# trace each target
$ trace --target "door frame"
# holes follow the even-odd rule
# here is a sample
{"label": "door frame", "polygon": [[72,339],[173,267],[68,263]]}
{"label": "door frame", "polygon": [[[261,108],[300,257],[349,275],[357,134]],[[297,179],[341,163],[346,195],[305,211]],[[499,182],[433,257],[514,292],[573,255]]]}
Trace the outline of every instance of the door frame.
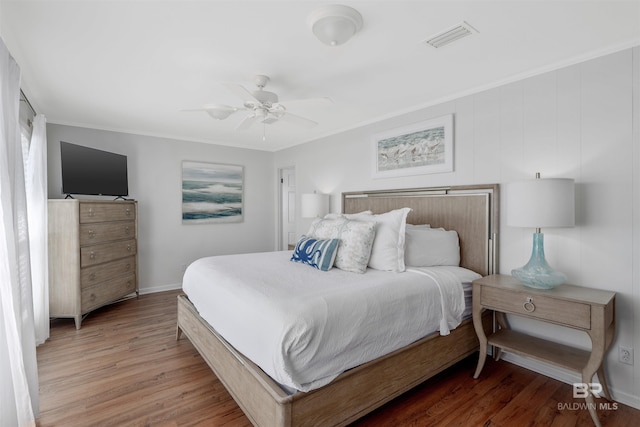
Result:
{"label": "door frame", "polygon": [[[277,229],[276,250],[288,250],[288,242],[284,238],[284,227],[285,213],[283,205],[284,201],[284,171],[293,170],[294,175],[296,172],[296,166],[285,166],[287,167],[278,168],[277,177],[278,182],[277,201]],[[297,223],[297,211],[296,213],[296,225]],[[296,203],[296,212],[297,210],[297,201]],[[296,194],[297,196],[297,189]]]}

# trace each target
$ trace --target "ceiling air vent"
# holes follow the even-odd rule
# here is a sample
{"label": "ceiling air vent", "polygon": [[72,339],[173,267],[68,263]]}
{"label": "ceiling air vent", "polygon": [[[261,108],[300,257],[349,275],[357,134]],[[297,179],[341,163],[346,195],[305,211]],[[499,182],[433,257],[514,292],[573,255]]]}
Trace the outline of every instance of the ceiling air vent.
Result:
{"label": "ceiling air vent", "polygon": [[471,26],[467,22],[463,21],[463,22],[444,31],[443,31],[424,40],[424,43],[429,45],[435,48],[439,48],[465,37],[478,32]]}

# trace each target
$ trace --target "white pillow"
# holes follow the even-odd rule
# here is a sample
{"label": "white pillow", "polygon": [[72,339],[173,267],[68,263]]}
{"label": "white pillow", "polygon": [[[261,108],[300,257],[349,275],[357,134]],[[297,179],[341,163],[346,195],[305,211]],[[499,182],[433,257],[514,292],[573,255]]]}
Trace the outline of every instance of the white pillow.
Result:
{"label": "white pillow", "polygon": [[325,215],[323,219],[335,219],[339,218],[356,219],[363,215],[367,215],[371,216],[373,214],[372,211],[368,210],[367,211],[363,211],[358,213],[352,214],[330,213]]}
{"label": "white pillow", "polygon": [[406,224],[406,229],[428,229],[430,228],[430,224],[420,224],[416,225],[412,224]]}
{"label": "white pillow", "polygon": [[373,215],[364,213],[350,215],[350,218],[362,221],[375,221],[376,225],[375,238],[369,260],[369,267],[374,269],[386,271],[400,272],[405,271],[405,238],[406,218],[411,209],[409,208],[402,208],[385,213]]}
{"label": "white pillow", "polygon": [[443,266],[459,266],[460,262],[460,253],[459,240],[457,232],[453,230],[448,231],[441,228],[437,229],[412,227],[406,229],[405,263],[409,266],[420,267]]}
{"label": "white pillow", "polygon": [[308,237],[312,237],[320,239],[340,239],[334,265],[338,268],[347,271],[361,273],[365,273],[368,264],[375,236],[375,223],[362,221],[349,220],[345,218],[338,218],[334,219],[316,219],[312,224],[307,234]]}

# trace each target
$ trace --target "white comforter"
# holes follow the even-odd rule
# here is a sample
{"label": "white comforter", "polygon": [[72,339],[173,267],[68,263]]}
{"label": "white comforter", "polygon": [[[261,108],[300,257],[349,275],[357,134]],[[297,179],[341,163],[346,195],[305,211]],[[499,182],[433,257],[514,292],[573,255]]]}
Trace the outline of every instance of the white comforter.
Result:
{"label": "white comforter", "polygon": [[289,261],[291,251],[219,256],[200,259],[189,266],[184,275],[183,289],[204,319],[236,349],[259,366],[285,389],[306,391],[326,385],[345,370],[369,361],[407,345],[435,331],[444,335],[460,324],[465,302],[459,272],[476,274],[456,267],[438,267],[426,269],[410,269],[402,274],[369,269],[364,275],[347,272],[334,268],[326,273],[302,264]]}

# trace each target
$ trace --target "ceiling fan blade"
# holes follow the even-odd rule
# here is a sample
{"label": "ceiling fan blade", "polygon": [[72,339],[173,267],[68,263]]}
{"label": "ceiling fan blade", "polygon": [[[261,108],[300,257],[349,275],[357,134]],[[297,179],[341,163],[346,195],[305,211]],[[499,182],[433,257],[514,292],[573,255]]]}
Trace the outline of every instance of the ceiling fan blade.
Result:
{"label": "ceiling fan blade", "polygon": [[294,99],[282,101],[277,103],[277,104],[289,106],[299,104],[313,104],[319,106],[325,107],[326,106],[330,106],[334,104],[334,102],[331,98],[327,97],[319,97],[315,98]]}
{"label": "ceiling fan blade", "polygon": [[312,120],[287,112],[283,112],[280,116],[280,120],[288,122],[293,124],[302,126],[308,128],[312,128],[319,124]]}
{"label": "ceiling fan blade", "polygon": [[200,108],[188,109],[181,109],[180,112],[201,112],[203,111],[209,114],[212,118],[220,120],[226,119],[230,115],[241,109],[239,108],[221,104],[207,104]]}
{"label": "ceiling fan blade", "polygon": [[240,122],[236,128],[236,130],[246,130],[258,120],[258,117],[254,114],[252,114],[247,116]]}
{"label": "ceiling fan blade", "polygon": [[230,91],[240,98],[246,103],[248,102],[253,103],[260,103],[253,95],[252,93],[242,86],[237,84],[224,84]]}

